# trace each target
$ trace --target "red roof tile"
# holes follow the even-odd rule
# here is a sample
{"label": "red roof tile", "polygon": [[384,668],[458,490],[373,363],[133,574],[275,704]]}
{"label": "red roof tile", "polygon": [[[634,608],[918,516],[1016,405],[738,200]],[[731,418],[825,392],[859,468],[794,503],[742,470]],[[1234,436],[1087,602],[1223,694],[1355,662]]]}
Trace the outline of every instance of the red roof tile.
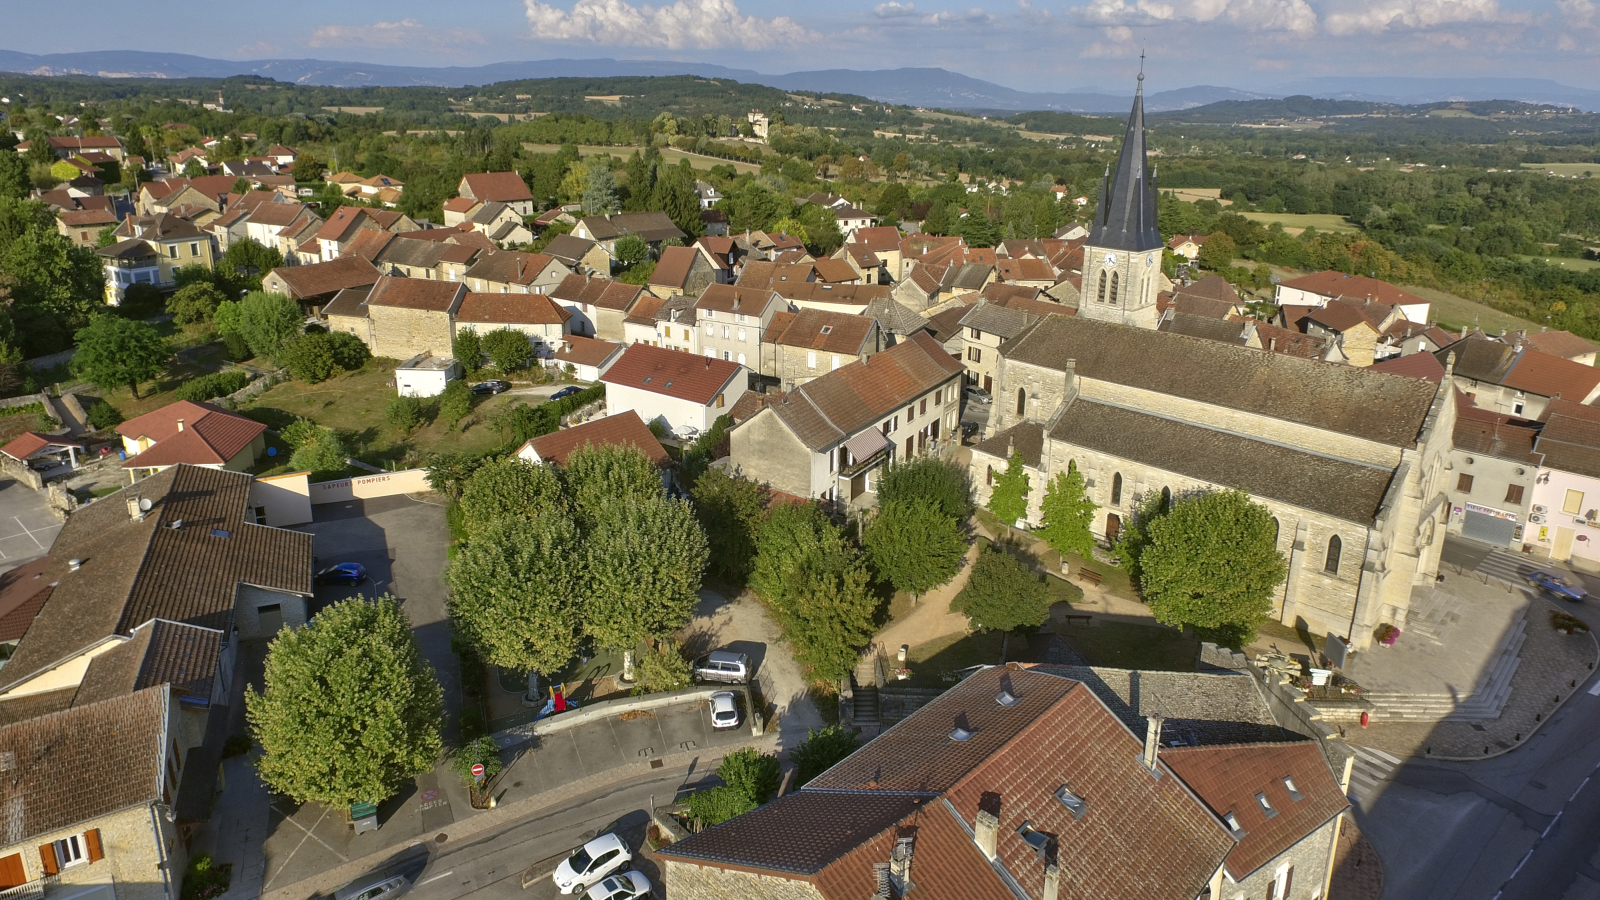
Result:
{"label": "red roof tile", "polygon": [[376,283],[381,276],[378,270],[366,259],[359,255],[342,255],[332,261],[306,265],[280,267],[272,271],[289,287],[291,299],[303,299],[330,295],[343,289]]}
{"label": "red roof tile", "polygon": [[491,173],[476,173],[464,175],[463,180],[474,197],[481,201],[514,202],[534,199],[520,175],[514,172],[495,172]]}
{"label": "red roof tile", "polygon": [[1281,282],[1283,287],[1309,292],[1329,298],[1342,297],[1373,300],[1393,306],[1428,304],[1427,300],[1389,283],[1373,278],[1328,270]]}
{"label": "red roof tile", "polygon": [[658,262],[649,279],[651,285],[683,288],[689,276],[693,263],[699,256],[699,251],[692,247],[667,247],[662,250]]}
{"label": "red roof tile", "polygon": [[596,339],[578,335],[564,335],[564,346],[551,358],[559,365],[570,364],[574,365],[595,366],[602,365],[622,347],[621,343]]}
{"label": "red roof tile", "polygon": [[553,302],[543,294],[523,294],[476,292],[468,292],[464,297],[455,315],[456,322],[465,323],[519,324],[532,325],[559,325],[571,317],[571,312]]}
{"label": "red roof tile", "polygon": [[1431,353],[1420,352],[1409,355],[1389,358],[1373,364],[1371,370],[1427,380],[1437,384],[1441,382],[1444,375],[1444,368]]}
{"label": "red roof tile", "polygon": [[452,310],[468,292],[462,284],[455,282],[446,282],[384,275],[380,277],[368,297],[368,306],[386,306],[443,312]]}
{"label": "red roof tile", "polygon": [[119,434],[132,439],[147,438],[156,444],[126,461],[123,468],[140,468],[188,463],[196,465],[216,465],[225,464],[250,445],[267,427],[263,424],[207,403],[179,401],[120,424],[115,428]]}
{"label": "red roof tile", "polygon": [[623,445],[638,448],[656,465],[663,468],[671,465],[671,458],[637,413],[632,410],[588,422],[529,440],[523,446],[532,448],[540,459],[564,466],[571,453],[585,446]]}
{"label": "red roof tile", "polygon": [[636,343],[627,348],[601,379],[604,383],[643,390],[708,406],[735,378],[744,374],[745,368],[737,363]]}
{"label": "red roof tile", "polygon": [[1566,399],[1585,402],[1600,384],[1600,369],[1529,348],[1522,351],[1500,383],[1515,389],[1547,396],[1559,395]]}

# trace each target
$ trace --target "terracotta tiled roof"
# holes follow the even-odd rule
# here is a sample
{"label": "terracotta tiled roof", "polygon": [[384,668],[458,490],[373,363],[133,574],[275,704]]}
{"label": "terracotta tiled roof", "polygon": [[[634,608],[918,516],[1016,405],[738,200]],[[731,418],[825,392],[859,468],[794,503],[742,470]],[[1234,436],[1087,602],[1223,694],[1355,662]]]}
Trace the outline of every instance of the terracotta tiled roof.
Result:
{"label": "terracotta tiled roof", "polygon": [[782,303],[774,291],[763,287],[754,287],[739,285],[713,284],[708,286],[692,304],[698,310],[709,310],[719,313],[739,313],[757,317],[762,316],[768,306],[775,302]]}
{"label": "terracotta tiled roof", "polygon": [[0,643],[20,640],[48,597],[54,585],[43,577],[52,562],[47,555],[0,574]]}
{"label": "terracotta tiled roof", "polygon": [[1540,464],[1542,457],[1533,450],[1540,435],[1540,429],[1509,424],[1503,416],[1483,418],[1465,414],[1458,415],[1453,434],[1454,447],[1461,451],[1536,465]]}
{"label": "terracotta tiled roof", "polygon": [[587,305],[623,312],[628,312],[645,290],[640,286],[630,285],[605,278],[574,274],[566,277],[550,294],[552,298],[564,302]]}
{"label": "terracotta tiled roof", "polygon": [[1235,304],[1230,302],[1191,294],[1176,294],[1170,303],[1178,312],[1218,319],[1225,319],[1234,314]]}
{"label": "terracotta tiled roof", "polygon": [[545,248],[545,253],[570,265],[574,264],[595,247],[596,242],[567,234],[554,237]]}
{"label": "terracotta tiled roof", "polygon": [[457,282],[438,281],[390,276],[380,276],[368,298],[368,307],[387,306],[443,312],[453,311],[468,293],[463,285]]}
{"label": "terracotta tiled roof", "polygon": [[1393,357],[1374,363],[1370,370],[1426,380],[1436,384],[1441,382],[1445,373],[1444,368],[1431,353],[1416,353],[1408,355]]}
{"label": "terracotta tiled roof", "polygon": [[658,262],[649,279],[651,285],[683,288],[688,278],[693,264],[700,256],[699,251],[692,247],[667,247],[662,250]]}
{"label": "terracotta tiled roof", "polygon": [[1386,282],[1377,279],[1328,270],[1281,282],[1283,287],[1310,292],[1327,298],[1342,297],[1373,300],[1392,306],[1427,304],[1427,300]]}
{"label": "terracotta tiled roof", "polygon": [[290,224],[301,215],[307,212],[307,208],[303,204],[293,203],[281,203],[263,202],[254,205],[250,215],[250,222],[258,224],[283,227]]}
{"label": "terracotta tiled roof", "polygon": [[1600,478],[1600,409],[1569,400],[1552,400],[1545,411],[1545,423],[1534,448],[1544,456],[1544,466],[1555,470]]}
{"label": "terracotta tiled roof", "polygon": [[482,201],[466,197],[454,197],[444,202],[443,207],[445,211],[466,213],[477,207]]}
{"label": "terracotta tiled roof", "polygon": [[1310,335],[1279,326],[1258,321],[1255,327],[1261,347],[1265,351],[1314,360],[1322,359],[1328,348],[1328,339]]}
{"label": "terracotta tiled roof", "polygon": [[663,468],[671,465],[671,458],[637,413],[631,410],[591,421],[530,440],[523,445],[531,447],[540,459],[564,466],[570,454],[582,447],[616,445],[631,446],[640,450],[656,465]]}
{"label": "terracotta tiled roof", "polygon": [[476,263],[466,270],[463,277],[479,279],[502,284],[532,284],[556,260],[545,254],[534,254],[512,251],[494,251],[481,254]]}
{"label": "terracotta tiled roof", "polygon": [[854,234],[853,241],[876,253],[896,251],[900,249],[902,237],[897,226],[875,226],[857,229]]}
{"label": "terracotta tiled roof", "polygon": [[1361,326],[1372,327],[1356,305],[1335,300],[1329,302],[1322,308],[1313,309],[1304,316],[1306,320],[1321,325],[1334,331],[1342,333]]}
{"label": "terracotta tiled roof", "polygon": [[818,259],[811,265],[816,273],[816,280],[820,282],[833,283],[852,283],[858,281],[860,277],[855,270],[845,259]]}
{"label": "terracotta tiled roof", "polygon": [[33,432],[25,432],[21,435],[1,448],[0,452],[16,460],[23,461],[36,452],[52,446],[64,448],[69,446],[83,448],[83,443],[69,439],[43,436]]}
{"label": "terracotta tiled roof", "polygon": [[590,366],[598,366],[603,364],[622,348],[622,343],[595,339],[578,335],[567,335],[563,337],[563,347],[551,358],[559,365],[568,364]]}
{"label": "terracotta tiled roof", "polygon": [[1002,258],[995,261],[997,279],[1004,281],[1035,281],[1054,282],[1057,274],[1047,260],[1033,258],[1011,259]]}
{"label": "terracotta tiled roof", "polygon": [[627,234],[633,234],[647,242],[655,242],[671,238],[681,240],[687,237],[664,212],[619,213],[611,216],[591,216],[580,219],[581,223],[597,241],[609,241]]}
{"label": "terracotta tiled roof", "polygon": [[494,201],[503,202],[530,201],[534,199],[522,177],[514,172],[494,172],[465,174],[463,180],[475,198],[484,202]]}
{"label": "terracotta tiled roof", "polygon": [[64,210],[58,215],[62,222],[70,227],[88,227],[114,224],[118,221],[116,216],[108,210],[100,209],[90,209],[88,210]]}
{"label": "terracotta tiled roof", "polygon": [[516,324],[533,325],[558,325],[570,318],[571,312],[555,303],[543,294],[527,294],[467,292],[454,316],[458,323]]}
{"label": "terracotta tiled roof", "polygon": [[179,401],[119,424],[116,428],[118,433],[131,439],[148,438],[156,444],[125,462],[123,468],[145,468],[183,463],[220,465],[230,461],[266,429],[266,425],[208,403]]}
{"label": "terracotta tiled roof", "polygon": [[379,271],[366,259],[359,255],[345,254],[331,261],[307,265],[278,267],[272,271],[289,286],[291,299],[308,299],[329,296],[343,289],[376,283],[381,276]]}
{"label": "terracotta tiled roof", "polygon": [[636,343],[629,346],[601,379],[606,384],[632,388],[708,406],[737,377],[741,377],[746,370],[737,363]]}
{"label": "terracotta tiled roof", "polygon": [[1600,352],[1600,347],[1568,331],[1528,332],[1523,339],[1536,350],[1570,360],[1576,357]]}
{"label": "terracotta tiled roof", "polygon": [[872,334],[876,322],[869,318],[830,311],[806,308],[795,314],[781,334],[770,337],[771,342],[802,349],[855,356],[861,352]]}
{"label": "terracotta tiled roof", "polygon": [[1522,351],[1500,383],[1508,387],[1545,396],[1559,396],[1584,402],[1600,384],[1600,369],[1529,348]]}
{"label": "terracotta tiled roof", "polygon": [[800,876],[812,876],[924,805],[936,802],[932,797],[895,793],[865,794],[803,790],[774,801],[746,815],[663,849],[661,854],[672,858],[731,864]]}

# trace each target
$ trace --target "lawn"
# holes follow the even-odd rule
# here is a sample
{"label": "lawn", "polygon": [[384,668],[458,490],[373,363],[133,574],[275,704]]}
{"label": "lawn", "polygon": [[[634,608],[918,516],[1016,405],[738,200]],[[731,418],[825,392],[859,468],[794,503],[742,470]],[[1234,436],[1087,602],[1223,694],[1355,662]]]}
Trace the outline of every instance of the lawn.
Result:
{"label": "lawn", "polygon": [[1553,173],[1557,175],[1572,176],[1580,176],[1586,173],[1593,177],[1600,177],[1600,163],[1522,163],[1524,168],[1534,169]]}
{"label": "lawn", "polygon": [[203,345],[194,357],[195,361],[173,365],[155,382],[148,382],[140,384],[140,395],[136,400],[126,386],[96,391],[101,398],[120,412],[124,419],[130,419],[176,402],[174,392],[185,382],[193,378],[218,371],[227,361],[221,342]]}
{"label": "lawn", "polygon": [[1537,326],[1528,321],[1497,310],[1487,305],[1436,289],[1405,285],[1404,289],[1430,301],[1430,317],[1437,323],[1448,330],[1456,330],[1476,324],[1488,333],[1497,333],[1502,329],[1511,330],[1532,329],[1537,330]]}
{"label": "lawn", "polygon": [[[660,151],[663,161],[675,165],[683,158],[690,159],[692,165],[701,170],[707,170],[715,165],[732,164],[738,173],[760,173],[760,165],[688,152],[664,146]],[[586,157],[609,154],[624,159],[628,158],[636,150],[642,150],[642,147],[624,146],[579,145],[578,149],[581,157]],[[523,148],[531,153],[556,153],[562,145],[552,144],[540,144],[523,142]]]}
{"label": "lawn", "polygon": [[1581,271],[1586,271],[1600,268],[1600,260],[1557,257],[1525,256],[1521,259],[1542,261],[1548,265]]}
{"label": "lawn", "polygon": [[1330,214],[1304,214],[1241,212],[1241,216],[1267,226],[1276,222],[1292,233],[1298,234],[1308,227],[1314,227],[1320,232],[1357,233],[1359,228],[1341,216]]}

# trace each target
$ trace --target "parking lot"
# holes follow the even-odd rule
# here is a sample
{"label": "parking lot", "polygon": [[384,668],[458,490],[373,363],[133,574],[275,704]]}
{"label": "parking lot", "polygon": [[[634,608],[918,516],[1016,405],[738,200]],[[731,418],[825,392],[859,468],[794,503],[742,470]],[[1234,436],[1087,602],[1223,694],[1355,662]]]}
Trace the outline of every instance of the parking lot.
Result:
{"label": "parking lot", "polygon": [[9,478],[0,477],[0,572],[7,571],[46,554],[62,524],[50,511],[45,500],[45,495]]}

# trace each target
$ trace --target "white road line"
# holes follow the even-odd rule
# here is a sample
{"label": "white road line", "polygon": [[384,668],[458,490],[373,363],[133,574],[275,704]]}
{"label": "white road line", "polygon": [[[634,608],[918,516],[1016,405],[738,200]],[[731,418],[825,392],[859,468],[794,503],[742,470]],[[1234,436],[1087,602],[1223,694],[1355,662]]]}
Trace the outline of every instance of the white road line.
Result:
{"label": "white road line", "polygon": [[1562,811],[1558,811],[1556,815],[1548,825],[1541,835],[1541,838],[1547,837],[1549,833],[1558,822],[1564,812],[1564,808]]}
{"label": "white road line", "polygon": [[1595,681],[1597,682],[1588,690],[1589,695],[1600,696],[1600,680]]}
{"label": "white road line", "polygon": [[1534,848],[1530,848],[1514,870],[1509,880],[1514,880],[1517,875],[1534,852]]}
{"label": "white road line", "polygon": [[432,876],[417,883],[417,887],[420,887],[453,874],[453,870],[452,870]]}
{"label": "white road line", "polygon": [[23,530],[39,547],[42,550],[48,549],[33,534],[22,521],[19,517],[13,517],[13,518]]}
{"label": "white road line", "polygon": [[1580,793],[1589,782],[1591,776],[1586,776],[1569,797],[1568,800],[1569,804]]}

